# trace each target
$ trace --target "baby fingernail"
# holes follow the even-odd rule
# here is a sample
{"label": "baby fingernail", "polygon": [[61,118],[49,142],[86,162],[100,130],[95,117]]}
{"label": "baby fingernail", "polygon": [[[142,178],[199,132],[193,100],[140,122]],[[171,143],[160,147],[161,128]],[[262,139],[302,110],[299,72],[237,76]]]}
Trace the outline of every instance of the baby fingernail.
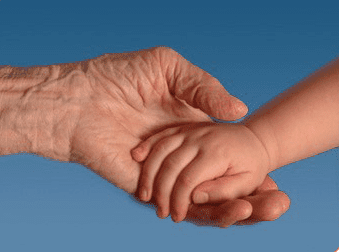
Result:
{"label": "baby fingernail", "polygon": [[193,202],[196,204],[203,204],[207,202],[208,202],[209,198],[207,193],[203,192],[197,192],[199,193],[195,193],[193,196]]}
{"label": "baby fingernail", "polygon": [[143,188],[142,187],[140,194],[140,199],[144,201],[147,201],[148,199],[148,193],[147,189]]}
{"label": "baby fingernail", "polygon": [[177,223],[178,223],[178,220],[177,222],[178,218],[176,215],[172,215],[172,220]]}
{"label": "baby fingernail", "polygon": [[164,219],[165,218],[164,215],[162,208],[159,207],[157,211],[157,215],[159,218]]}
{"label": "baby fingernail", "polygon": [[179,223],[181,221],[178,213],[173,213],[172,215],[171,213],[172,220],[177,223]]}

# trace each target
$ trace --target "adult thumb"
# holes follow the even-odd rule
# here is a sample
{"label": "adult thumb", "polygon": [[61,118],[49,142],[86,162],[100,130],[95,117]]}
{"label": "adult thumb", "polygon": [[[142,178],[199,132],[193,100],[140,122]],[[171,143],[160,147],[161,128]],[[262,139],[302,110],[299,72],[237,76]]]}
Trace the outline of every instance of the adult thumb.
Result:
{"label": "adult thumb", "polygon": [[160,57],[166,80],[167,80],[169,91],[178,98],[185,101],[194,108],[197,108],[209,115],[222,120],[230,121],[239,119],[247,114],[248,110],[247,106],[237,98],[229,94],[216,78],[213,77],[205,71],[189,62],[177,52],[169,48],[163,48],[160,52]]}

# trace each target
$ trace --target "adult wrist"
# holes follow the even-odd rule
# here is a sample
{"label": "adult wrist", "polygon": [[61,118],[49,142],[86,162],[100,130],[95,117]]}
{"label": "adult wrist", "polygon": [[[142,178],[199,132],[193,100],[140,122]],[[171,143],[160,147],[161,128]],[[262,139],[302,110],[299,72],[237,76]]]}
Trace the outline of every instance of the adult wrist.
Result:
{"label": "adult wrist", "polygon": [[0,109],[1,113],[0,122],[0,154],[3,155],[24,152],[37,154],[46,157],[63,161],[69,161],[71,135],[79,115],[80,103],[79,93],[73,81],[80,83],[71,77],[81,76],[82,71],[74,64],[64,64],[49,66],[24,68],[22,67],[4,67],[0,69]]}

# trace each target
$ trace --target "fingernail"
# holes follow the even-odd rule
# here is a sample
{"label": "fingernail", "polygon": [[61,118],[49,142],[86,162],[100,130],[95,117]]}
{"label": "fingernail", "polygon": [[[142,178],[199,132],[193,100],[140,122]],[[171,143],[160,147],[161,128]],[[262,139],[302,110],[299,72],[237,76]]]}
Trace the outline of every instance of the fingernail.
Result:
{"label": "fingernail", "polygon": [[162,219],[165,219],[164,212],[162,209],[162,208],[159,207],[157,211],[157,216]]}
{"label": "fingernail", "polygon": [[181,216],[177,213],[173,213],[172,215],[171,213],[172,220],[176,223],[178,223],[182,221],[182,220]]}
{"label": "fingernail", "polygon": [[237,112],[237,113],[242,114],[248,113],[247,112],[248,110],[245,104],[239,100],[236,100],[235,103],[235,108]]}
{"label": "fingernail", "polygon": [[162,211],[159,207],[157,210],[157,214],[158,218],[161,218],[162,214]]}
{"label": "fingernail", "polygon": [[148,193],[147,189],[143,188],[142,187],[140,195],[140,199],[144,201],[148,201]]}
{"label": "fingernail", "polygon": [[172,214],[171,215],[172,221],[176,222],[177,224],[178,222],[178,215],[174,213]]}
{"label": "fingernail", "polygon": [[193,196],[193,202],[196,204],[203,204],[207,202],[208,202],[209,198],[207,193],[203,192],[197,192],[199,193],[195,193]]}

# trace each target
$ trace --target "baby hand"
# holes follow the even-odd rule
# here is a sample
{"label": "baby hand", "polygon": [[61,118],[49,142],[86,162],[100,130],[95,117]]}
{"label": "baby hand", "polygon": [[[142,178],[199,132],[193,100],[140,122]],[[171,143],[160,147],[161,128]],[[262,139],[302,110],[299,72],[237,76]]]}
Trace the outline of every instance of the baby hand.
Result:
{"label": "baby hand", "polygon": [[171,213],[173,221],[180,222],[185,218],[190,204],[192,191],[202,183],[205,191],[209,184],[217,182],[220,186],[220,190],[209,193],[207,199],[199,198],[199,193],[194,194],[194,202],[206,203],[206,199],[210,202],[218,202],[250,195],[264,180],[269,170],[269,158],[264,146],[251,130],[241,124],[220,124],[206,122],[208,123],[196,123],[167,129],[149,138],[132,151],[132,157],[139,162],[145,161],[140,177],[139,185],[140,199],[146,201],[150,200],[153,194],[158,208],[158,217],[165,218]]}

